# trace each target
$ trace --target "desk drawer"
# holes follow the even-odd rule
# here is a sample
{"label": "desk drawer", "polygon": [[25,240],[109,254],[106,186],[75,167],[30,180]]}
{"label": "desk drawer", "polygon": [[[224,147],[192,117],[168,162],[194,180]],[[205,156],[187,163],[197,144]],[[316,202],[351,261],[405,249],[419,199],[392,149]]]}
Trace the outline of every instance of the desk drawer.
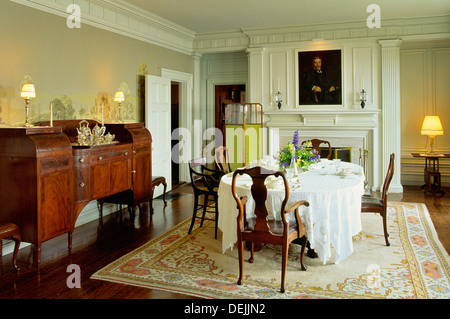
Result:
{"label": "desk drawer", "polygon": [[127,148],[123,148],[114,150],[110,150],[103,152],[99,152],[91,155],[90,164],[93,165],[102,164],[114,161],[120,161],[125,160],[131,157],[131,147],[125,147]]}
{"label": "desk drawer", "polygon": [[73,156],[73,162],[75,166],[79,166],[88,165],[89,163],[89,154],[85,154],[83,155],[79,155]]}
{"label": "desk drawer", "polygon": [[57,156],[55,157],[48,158],[42,159],[40,161],[40,165],[41,173],[44,173],[51,172],[63,169],[66,169],[70,167],[71,160],[71,156]]}

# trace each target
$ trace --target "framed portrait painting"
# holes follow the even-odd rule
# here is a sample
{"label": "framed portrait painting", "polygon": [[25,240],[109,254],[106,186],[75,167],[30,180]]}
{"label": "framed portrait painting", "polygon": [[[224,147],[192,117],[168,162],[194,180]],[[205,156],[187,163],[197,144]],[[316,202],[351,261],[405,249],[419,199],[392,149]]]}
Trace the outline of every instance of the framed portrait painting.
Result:
{"label": "framed portrait painting", "polygon": [[342,49],[334,50],[310,51],[298,51],[298,89],[298,102],[299,106],[308,106],[321,105],[342,106]]}

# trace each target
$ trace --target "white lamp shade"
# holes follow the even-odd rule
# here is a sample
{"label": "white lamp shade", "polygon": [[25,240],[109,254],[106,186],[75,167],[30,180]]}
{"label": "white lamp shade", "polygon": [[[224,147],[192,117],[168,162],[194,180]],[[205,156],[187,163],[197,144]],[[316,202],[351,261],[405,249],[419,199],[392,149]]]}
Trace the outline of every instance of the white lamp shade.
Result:
{"label": "white lamp shade", "polygon": [[435,136],[444,134],[442,125],[438,116],[425,116],[423,124],[421,130],[421,134],[424,135]]}
{"label": "white lamp shade", "polygon": [[35,88],[33,84],[24,84],[21,91],[21,97],[27,99],[34,98],[36,97]]}
{"label": "white lamp shade", "polygon": [[117,102],[123,102],[125,100],[124,93],[121,91],[117,91],[115,95],[114,100]]}

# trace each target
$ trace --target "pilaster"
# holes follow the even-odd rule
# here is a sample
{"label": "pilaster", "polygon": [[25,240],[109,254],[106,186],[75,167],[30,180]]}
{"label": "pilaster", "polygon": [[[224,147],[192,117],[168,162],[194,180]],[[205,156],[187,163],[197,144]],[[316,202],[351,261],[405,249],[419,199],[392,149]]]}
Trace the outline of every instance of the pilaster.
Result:
{"label": "pilaster", "polygon": [[383,175],[383,180],[389,164],[389,154],[395,153],[396,157],[395,162],[395,172],[390,187],[390,191],[396,193],[403,192],[403,188],[401,184],[401,171],[400,167],[401,151],[401,138],[400,97],[400,48],[402,41],[398,39],[390,40],[378,40],[381,47],[381,81],[382,103],[382,150],[380,160],[382,164],[381,168]]}
{"label": "pilaster", "polygon": [[248,55],[248,60],[249,76],[248,74],[249,84],[247,90],[247,96],[246,98],[247,102],[256,103],[262,103],[263,95],[263,68],[264,56],[263,54],[265,50],[264,48],[250,48],[246,51]]}

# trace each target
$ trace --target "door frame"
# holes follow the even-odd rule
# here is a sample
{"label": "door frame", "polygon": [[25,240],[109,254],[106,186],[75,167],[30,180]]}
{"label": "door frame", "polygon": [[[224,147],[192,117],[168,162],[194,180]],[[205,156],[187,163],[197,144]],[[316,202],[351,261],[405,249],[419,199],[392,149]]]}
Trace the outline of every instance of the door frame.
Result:
{"label": "door frame", "polygon": [[[162,68],[161,73],[161,77],[169,79],[174,82],[177,82],[179,85],[179,114],[180,120],[179,127],[186,128],[189,132],[193,132],[192,128],[193,124],[192,94],[193,90],[193,75],[188,73],[167,69]],[[189,181],[189,173],[187,165],[180,165],[179,180],[180,182],[185,181],[185,182]],[[191,141],[191,145],[193,145],[193,141]],[[190,150],[192,153],[193,149]]]}

